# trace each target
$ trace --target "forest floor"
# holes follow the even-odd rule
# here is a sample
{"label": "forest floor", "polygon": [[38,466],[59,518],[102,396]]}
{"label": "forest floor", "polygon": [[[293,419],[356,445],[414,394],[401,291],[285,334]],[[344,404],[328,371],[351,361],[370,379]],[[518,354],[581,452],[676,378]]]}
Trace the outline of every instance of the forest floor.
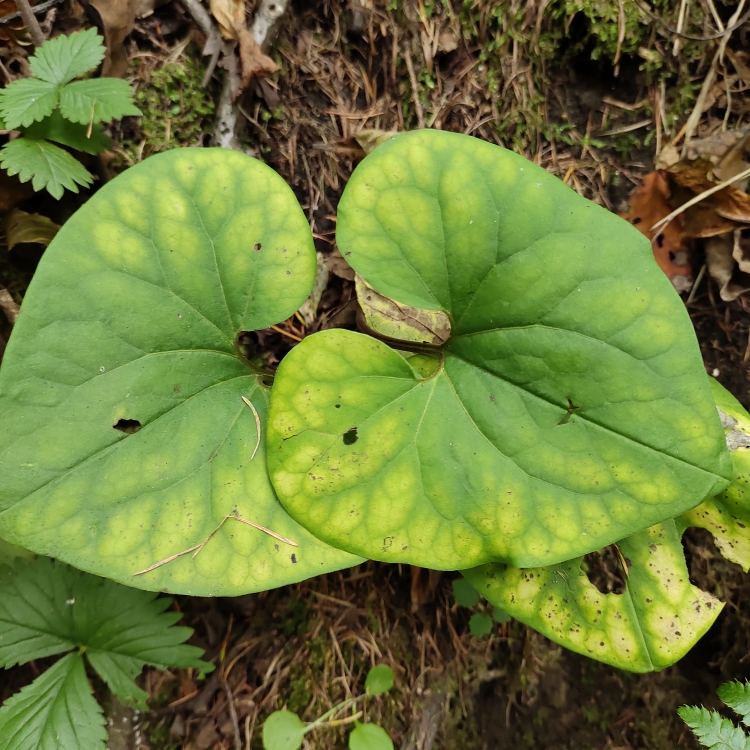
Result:
{"label": "forest floor", "polygon": [[[704,0],[691,5],[670,0],[653,4],[665,23],[656,21],[631,0],[440,0],[300,0],[289,5],[270,53],[281,70],[249,88],[240,100],[246,124],[239,136],[242,147],[277,170],[295,190],[331,272],[313,323],[303,329],[294,320],[254,334],[250,343],[272,368],[300,336],[329,327],[355,327],[352,272],[334,251],[335,211],[341,191],[364,150],[355,136],[362,130],[401,131],[425,126],[469,134],[523,153],[587,197],[619,213],[665,146],[748,127],[750,23],[714,39],[717,21],[725,27],[738,6]],[[223,660],[226,684],[215,675],[200,683],[190,671],[146,671],[143,680],[153,710],[134,716],[131,735],[109,743],[112,750],[199,750],[261,747],[260,728],[268,713],[285,705],[309,720],[362,686],[368,666],[385,660],[396,670],[396,689],[367,708],[402,750],[568,750],[697,748],[697,744],[675,712],[685,702],[719,708],[715,690],[724,680],[750,678],[750,577],[718,555],[710,535],[691,529],[683,539],[692,581],[728,603],[714,626],[681,663],[658,674],[631,675],[568,652],[515,621],[498,625],[487,638],[474,639],[467,628],[471,611],[454,605],[450,573],[435,575],[374,562],[273,591],[232,599],[174,598],[210,660]],[[224,71],[217,67],[204,88],[201,83],[210,58],[200,56],[205,37],[180,0],[171,0],[137,21],[125,43],[126,75],[135,85],[143,119],[128,118],[113,127],[113,151],[93,166],[102,181],[158,150],[210,144]],[[683,293],[710,373],[750,407],[750,307],[743,296],[724,303],[717,284],[703,268],[704,248],[692,242],[689,261],[699,282]],[[40,244],[0,247],[0,284],[20,303],[44,248]],[[99,23],[113,36],[107,2],[64,1],[47,12],[45,31],[53,34]],[[26,196],[19,206],[62,224],[92,193],[86,189],[57,201],[42,193]],[[12,77],[23,74],[26,54],[22,32],[10,30],[0,48],[0,58]],[[0,675],[0,702],[32,680],[44,665],[31,663]],[[308,735],[307,748],[345,748],[344,731]],[[681,29],[700,40],[680,38],[666,27],[677,25],[680,6],[688,7]],[[12,326],[0,313],[0,357]],[[19,188],[0,185],[0,210],[8,209],[5,194]],[[239,736],[230,716],[230,700],[238,716]]]}

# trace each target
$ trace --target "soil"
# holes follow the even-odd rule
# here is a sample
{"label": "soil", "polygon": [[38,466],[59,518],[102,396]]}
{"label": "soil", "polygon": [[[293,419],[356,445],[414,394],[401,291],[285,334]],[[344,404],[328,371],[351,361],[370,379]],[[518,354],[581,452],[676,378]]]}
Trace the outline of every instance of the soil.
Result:
{"label": "soil", "polygon": [[[260,728],[268,713],[285,705],[311,720],[362,683],[368,666],[385,659],[397,669],[396,690],[369,703],[366,716],[381,723],[401,750],[565,750],[698,748],[675,709],[685,703],[720,708],[714,689],[727,680],[750,678],[750,601],[746,594],[750,579],[717,553],[710,535],[691,528],[683,539],[692,582],[727,602],[713,628],[680,663],[657,674],[631,675],[566,651],[516,621],[500,624],[483,640],[470,636],[469,611],[455,606],[450,583],[455,576],[373,563],[273,591],[231,600],[176,597],[173,605],[195,631],[191,642],[206,648],[208,658],[233,665],[223,685],[216,674],[204,682],[188,671],[146,671],[141,679],[153,710],[137,716],[128,750],[197,750],[262,747]],[[429,5],[418,2],[297,1],[284,20],[273,53],[283,70],[269,82],[252,87],[240,100],[249,118],[244,147],[280,172],[292,186],[310,220],[319,252],[333,253],[336,204],[351,170],[363,153],[353,136],[361,129],[404,130],[422,124],[470,134],[520,151],[590,198],[617,212],[654,162],[654,143],[647,138],[593,142],[597,132],[629,128],[644,116],[636,105],[659,90],[658,77],[650,80],[637,53],[623,55],[618,68],[594,44],[585,16],[572,13],[566,34],[554,55],[540,55],[543,3],[500,12],[500,6],[482,2]],[[708,371],[750,408],[750,304],[743,298],[726,304],[706,273],[688,305]],[[137,22],[129,41],[130,75],[144,92],[168,55],[184,42],[181,54],[201,75],[208,60],[200,58],[201,33],[176,0]],[[247,334],[241,343],[272,371],[298,338],[322,328],[356,326],[351,275],[345,268],[331,277],[312,326],[302,327],[294,318],[272,329]],[[163,146],[130,117],[115,127],[112,159],[98,166],[103,179]],[[36,244],[0,251],[0,283],[20,302],[44,249]],[[19,206],[63,223],[92,191],[55,202],[43,193],[26,198]],[[188,120],[185,112],[176,114],[170,146],[207,145],[212,119]],[[0,674],[0,703],[29,683],[49,664],[45,659]],[[65,31],[90,23],[75,0],[61,4],[48,26]],[[713,51],[666,75],[670,93],[690,74],[700,82]],[[224,74],[219,69],[205,91],[187,83],[171,84],[213,106]],[[592,576],[602,590],[622,593],[605,553]],[[307,748],[345,748],[345,730],[308,735]],[[4,57],[12,75],[20,74],[24,52],[10,40]],[[725,114],[719,99],[701,120],[704,131]],[[732,124],[748,102],[739,94],[727,106]],[[0,314],[0,357],[12,328]],[[504,32],[513,13],[522,19],[515,39]],[[702,266],[701,247],[695,245],[694,269]],[[238,736],[231,720],[230,699],[238,715]],[[647,44],[665,46],[654,32]],[[671,125],[673,137],[686,116]]]}

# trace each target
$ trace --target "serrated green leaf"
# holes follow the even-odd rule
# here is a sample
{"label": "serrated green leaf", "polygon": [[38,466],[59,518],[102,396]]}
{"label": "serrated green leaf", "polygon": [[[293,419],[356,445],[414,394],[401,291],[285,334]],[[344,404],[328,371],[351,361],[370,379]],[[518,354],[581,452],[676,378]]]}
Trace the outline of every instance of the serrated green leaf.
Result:
{"label": "serrated green leaf", "polygon": [[82,31],[58,36],[45,42],[28,61],[33,75],[42,80],[58,86],[67,83],[98,66],[103,59],[106,51],[102,38],[93,27]]}
{"label": "serrated green leaf", "polygon": [[96,649],[87,649],[86,653],[87,659],[112,692],[117,695],[121,702],[137,710],[147,710],[148,693],[138,687],[135,680],[143,668],[143,661],[129,656],[101,651]]}
{"label": "serrated green leaf", "polygon": [[82,655],[71,653],[62,658],[30,684],[6,701],[0,711],[0,750],[70,750],[77,748],[88,750],[104,750],[107,734],[101,708],[95,700],[85,672]]}
{"label": "serrated green leaf", "polygon": [[269,471],[281,502],[296,520],[329,544],[374,559],[448,570],[499,560],[523,567],[542,565],[586,553],[686,510],[726,487],[732,470],[694,332],[683,304],[654,261],[650,244],[627,222],[584,199],[540,167],[497,146],[454,133],[424,130],[396,136],[373,151],[356,169],[339,203],[337,243],[346,260],[377,291],[401,304],[445,313],[451,319],[451,339],[441,347],[434,374],[425,378],[388,345],[351,331],[331,330],[309,336],[282,360],[272,394],[268,435]]}
{"label": "serrated green leaf", "polygon": [[730,721],[722,717],[717,713],[701,707],[681,706],[677,712],[704,746],[718,750],[749,750],[750,742],[744,733]]}
{"label": "serrated green leaf", "polygon": [[492,631],[493,625],[493,619],[489,616],[483,613],[477,612],[472,615],[469,621],[469,627],[471,635],[475,638],[481,638],[487,635]]}
{"label": "serrated green leaf", "polygon": [[[361,559],[325,545],[292,520],[277,501],[264,464],[268,388],[238,351],[239,334],[285,320],[305,301],[314,280],[316,260],[309,224],[285,181],[257,159],[223,149],[178,149],[152,157],[129,169],[99,190],[63,227],[44,254],[7,347],[0,372],[0,477],[0,538],[137,587],[201,595],[233,595],[275,587],[359,563]],[[257,526],[236,520],[234,513]]]}
{"label": "serrated green leaf", "polygon": [[66,188],[78,194],[78,185],[88,186],[93,182],[93,178],[83,165],[67,152],[47,141],[28,138],[19,138],[4,145],[0,151],[0,166],[12,176],[17,174],[21,182],[32,180],[32,186],[36,192],[46,188],[53,197],[60,199]]}
{"label": "serrated green leaf", "polygon": [[95,78],[66,84],[60,91],[60,109],[63,116],[70,121],[86,125],[91,122],[107,122],[130,115],[137,116],[142,114],[133,101],[133,91],[131,85],[125,80],[113,78]]}
{"label": "serrated green leaf", "polygon": [[300,720],[296,714],[288,710],[274,711],[266,721],[263,728],[262,738],[264,750],[297,750],[301,747],[306,728],[306,724]]}
{"label": "serrated green leaf", "polygon": [[0,91],[0,112],[5,122],[6,129],[16,129],[30,126],[33,122],[42,120],[53,112],[58,102],[58,91],[56,86],[47,82],[32,78],[25,78],[12,83]]}
{"label": "serrated green leaf", "polygon": [[455,601],[458,606],[470,608],[475,606],[479,603],[480,595],[469,582],[469,581],[462,577],[452,580],[452,587]]}
{"label": "serrated green leaf", "polygon": [[210,671],[213,667],[200,659],[203,650],[184,643],[193,631],[189,628],[173,626],[181,616],[179,612],[165,612],[171,601],[167,598],[156,598],[156,594],[125,587],[107,579],[96,577],[47,558],[39,558],[31,561],[17,561],[12,569],[0,567],[0,665],[7,667],[74,648],[84,648],[95,668],[124,701],[136,701],[143,695],[134,685],[126,685],[146,664],[162,667],[191,667]]}
{"label": "serrated green leaf", "polygon": [[678,661],[710,627],[724,606],[720,601],[690,584],[681,541],[681,531],[673,519],[645,530],[618,542],[622,557],[629,561],[626,590],[623,594],[602,594],[589,580],[582,566],[583,557],[546,567],[522,569],[500,564],[490,564],[462,572],[469,581],[494,605],[558,643],[576,652],[628,671],[645,672],[661,669]]}
{"label": "serrated green leaf", "polygon": [[377,725],[368,723],[366,724],[357,723],[356,728],[350,733],[348,745],[350,750],[393,750],[394,746],[392,741],[384,729]]}
{"label": "serrated green leaf", "polygon": [[382,694],[388,691],[393,687],[394,681],[394,674],[392,668],[384,663],[371,668],[366,678],[365,687],[368,693],[373,696]]}
{"label": "serrated green leaf", "polygon": [[750,682],[746,681],[742,683],[738,681],[733,681],[722,685],[718,688],[717,693],[720,699],[729,707],[741,716],[743,724],[750,725]]}
{"label": "serrated green leaf", "polygon": [[35,123],[25,129],[25,135],[31,138],[50,140],[92,155],[98,154],[107,149],[111,144],[111,139],[104,133],[103,128],[100,124],[94,124],[91,129],[91,135],[88,134],[88,126],[65,120],[59,110],[55,110],[51,115],[40,122]]}

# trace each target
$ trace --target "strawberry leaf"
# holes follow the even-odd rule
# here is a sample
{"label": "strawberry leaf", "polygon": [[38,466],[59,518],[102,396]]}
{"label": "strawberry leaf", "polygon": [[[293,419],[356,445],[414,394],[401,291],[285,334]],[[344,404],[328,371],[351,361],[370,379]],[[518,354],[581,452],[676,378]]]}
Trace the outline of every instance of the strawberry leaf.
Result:
{"label": "strawberry leaf", "polygon": [[12,176],[18,174],[21,182],[26,182],[31,179],[34,190],[38,191],[46,188],[51,195],[58,199],[62,197],[65,188],[78,194],[78,185],[88,186],[93,182],[93,178],[83,165],[67,152],[47,141],[28,138],[19,138],[5,145],[0,152],[0,165]]}
{"label": "strawberry leaf", "polygon": [[133,103],[131,86],[127,81],[113,78],[100,78],[73,82],[62,88],[60,94],[60,108],[63,116],[70,121],[86,125],[91,122],[107,122],[129,115],[139,116],[143,113]]}
{"label": "strawberry leaf", "polygon": [[67,36],[61,35],[44,43],[29,60],[31,70],[33,75],[40,79],[56,86],[65,84],[98,66],[104,57],[105,51],[102,38],[93,27]]}

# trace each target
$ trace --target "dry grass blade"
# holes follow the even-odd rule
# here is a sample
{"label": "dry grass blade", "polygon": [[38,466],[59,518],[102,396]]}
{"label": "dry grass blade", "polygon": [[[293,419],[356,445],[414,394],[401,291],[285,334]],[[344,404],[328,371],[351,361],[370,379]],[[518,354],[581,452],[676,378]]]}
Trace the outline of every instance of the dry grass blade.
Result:
{"label": "dry grass blade", "polygon": [[269,529],[247,519],[237,516],[229,516],[234,520],[244,523],[265,533],[282,542],[291,546],[298,547],[299,545],[295,542]]}
{"label": "dry grass blade", "polygon": [[209,534],[204,541],[190,548],[174,554],[152,565],[145,569],[131,574],[134,576],[142,575],[152,571],[175,560],[184,555],[194,552],[191,559],[195,558],[221,528],[227,520],[236,520],[257,529],[290,546],[299,547],[297,543],[269,529],[249,520],[233,514],[227,514],[221,521]]}
{"label": "dry grass blade", "polygon": [[253,403],[249,399],[244,396],[241,397],[245,403],[252,411],[255,419],[257,431],[257,438],[256,445],[252,454],[250,461],[252,461],[255,456],[260,445],[261,439],[261,423],[259,415]]}

